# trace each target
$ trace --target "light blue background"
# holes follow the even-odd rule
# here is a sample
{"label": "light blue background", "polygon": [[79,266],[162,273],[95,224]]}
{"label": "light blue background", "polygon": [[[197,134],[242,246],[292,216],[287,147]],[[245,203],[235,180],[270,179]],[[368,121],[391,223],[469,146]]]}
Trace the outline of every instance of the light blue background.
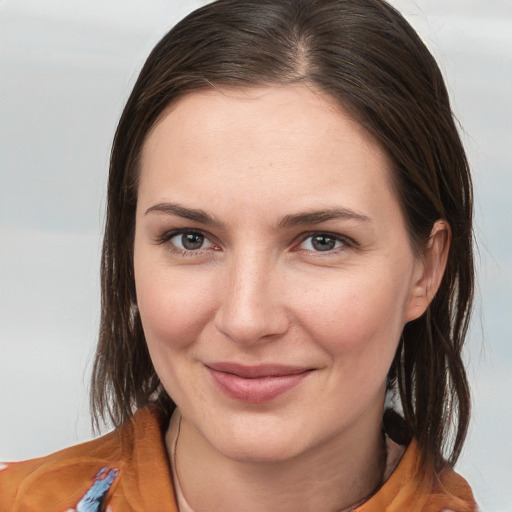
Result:
{"label": "light blue background", "polygon": [[[2,0],[0,8],[0,459],[13,460],[39,456],[90,437],[86,390],[99,313],[98,267],[109,148],[119,114],[146,55],[167,29],[185,13],[204,2],[187,0]],[[418,30],[439,61],[446,78],[474,172],[476,199],[476,234],[479,245],[479,280],[476,309],[467,356],[474,395],[474,423],[458,470],[468,478],[484,511],[503,512],[512,510],[512,348],[510,326],[512,315],[512,167],[512,0],[394,0],[395,4]]]}

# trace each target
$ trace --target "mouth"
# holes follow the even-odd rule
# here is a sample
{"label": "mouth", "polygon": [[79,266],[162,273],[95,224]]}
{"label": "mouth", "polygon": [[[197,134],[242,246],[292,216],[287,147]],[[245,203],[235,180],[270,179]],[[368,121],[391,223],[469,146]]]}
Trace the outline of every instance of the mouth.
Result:
{"label": "mouth", "polygon": [[272,400],[285,393],[300,384],[313,370],[312,368],[295,366],[268,364],[249,366],[227,362],[219,362],[217,363],[209,363],[205,365],[218,389],[226,396],[235,400],[253,404],[261,404]]}

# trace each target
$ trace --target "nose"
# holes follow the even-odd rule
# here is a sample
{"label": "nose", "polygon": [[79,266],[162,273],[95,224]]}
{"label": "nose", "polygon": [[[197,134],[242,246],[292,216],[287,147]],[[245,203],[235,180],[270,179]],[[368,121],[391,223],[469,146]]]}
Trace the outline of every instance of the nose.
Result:
{"label": "nose", "polygon": [[248,345],[265,341],[270,341],[285,333],[289,327],[289,319],[284,301],[283,286],[283,275],[279,271],[278,264],[262,255],[253,254],[247,257],[239,257],[233,261],[227,270],[227,276],[223,284],[219,307],[216,313],[215,322],[216,328],[226,336],[237,343]]}

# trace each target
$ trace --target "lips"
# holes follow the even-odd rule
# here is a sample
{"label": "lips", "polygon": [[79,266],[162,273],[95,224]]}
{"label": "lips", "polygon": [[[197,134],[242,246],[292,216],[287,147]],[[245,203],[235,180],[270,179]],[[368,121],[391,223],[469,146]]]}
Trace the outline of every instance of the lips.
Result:
{"label": "lips", "polygon": [[292,389],[311,373],[311,368],[293,366],[269,364],[252,366],[241,365],[236,363],[223,362],[209,363],[205,365],[218,389],[231,399],[248,403],[257,404],[268,402]]}

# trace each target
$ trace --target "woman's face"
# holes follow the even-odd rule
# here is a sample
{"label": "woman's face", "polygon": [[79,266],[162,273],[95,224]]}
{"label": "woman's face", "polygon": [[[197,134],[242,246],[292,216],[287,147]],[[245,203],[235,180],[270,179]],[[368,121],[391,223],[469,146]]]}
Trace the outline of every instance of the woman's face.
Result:
{"label": "woman's face", "polygon": [[328,97],[304,87],[272,87],[252,90],[215,90],[193,93],[176,102],[149,135],[143,151],[137,211],[134,259],[137,300],[151,357],[161,381],[189,423],[220,453],[238,460],[286,459],[333,440],[359,436],[380,427],[387,376],[404,324],[422,313],[425,306],[415,298],[424,267],[411,248],[402,213],[391,183],[389,158],[374,140]]}

